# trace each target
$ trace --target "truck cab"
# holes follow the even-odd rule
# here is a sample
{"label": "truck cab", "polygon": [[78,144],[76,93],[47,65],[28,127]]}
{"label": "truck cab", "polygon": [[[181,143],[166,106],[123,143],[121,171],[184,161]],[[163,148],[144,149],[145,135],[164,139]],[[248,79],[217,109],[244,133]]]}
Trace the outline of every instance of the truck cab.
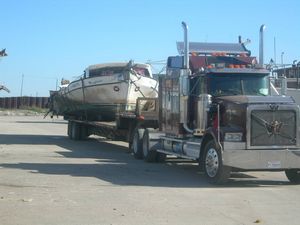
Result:
{"label": "truck cab", "polygon": [[155,161],[159,155],[164,154],[177,156],[198,161],[209,182],[218,184],[226,182],[230,176],[231,171],[261,170],[284,171],[291,182],[300,183],[300,156],[299,107],[291,97],[279,95],[275,96],[271,95],[271,85],[268,71],[251,56],[251,52],[245,48],[244,43],[205,43],[189,42],[185,39],[184,43],[180,42],[176,44],[180,55],[168,57],[166,76],[160,78],[159,89],[159,132],[154,132],[146,129],[143,140],[143,156],[146,161]]}

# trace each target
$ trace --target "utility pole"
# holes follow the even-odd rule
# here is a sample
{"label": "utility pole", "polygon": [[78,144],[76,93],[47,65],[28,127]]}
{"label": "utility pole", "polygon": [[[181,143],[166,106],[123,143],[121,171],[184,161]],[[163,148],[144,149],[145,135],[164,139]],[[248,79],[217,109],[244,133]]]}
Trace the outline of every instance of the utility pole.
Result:
{"label": "utility pole", "polygon": [[282,52],[281,55],[281,66],[283,66],[283,58],[284,52]]}
{"label": "utility pole", "polygon": [[276,59],[276,39],[274,36],[274,64],[276,65],[277,60]]}
{"label": "utility pole", "polygon": [[22,74],[21,88],[20,98],[21,96],[22,98],[23,92],[23,84],[24,78],[24,74]]}

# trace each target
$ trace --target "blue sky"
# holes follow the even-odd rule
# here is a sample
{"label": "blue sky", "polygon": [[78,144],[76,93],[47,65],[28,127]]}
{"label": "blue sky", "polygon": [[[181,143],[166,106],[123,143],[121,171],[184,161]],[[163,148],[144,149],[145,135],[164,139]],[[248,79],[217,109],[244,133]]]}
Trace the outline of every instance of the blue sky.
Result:
{"label": "blue sky", "polygon": [[[294,60],[300,60],[300,1],[296,0],[277,1],[265,0],[237,1],[233,0],[221,1],[213,0],[207,1],[199,0],[173,1],[139,0],[123,1],[111,0],[107,1],[93,0],[33,0],[29,1],[9,0],[0,0],[1,15],[0,26],[1,31],[0,40],[0,49],[7,48],[8,57],[0,58],[0,84],[4,84],[10,89],[12,93],[0,92],[0,96],[20,96],[22,74],[24,74],[23,95],[32,96],[48,96],[49,90],[56,88],[56,81],[62,78],[73,80],[80,75],[88,65],[105,62],[134,60],[139,62],[165,60],[168,56],[177,54],[175,42],[181,41],[183,36],[182,32],[181,21],[186,21],[189,26],[189,33],[190,41],[211,42],[237,42],[238,35],[242,35],[243,39],[250,38],[251,44],[247,47],[252,51],[252,55],[258,55],[259,26],[263,24],[267,25],[265,36],[265,62],[274,57],[274,36],[276,40],[277,62],[281,61],[280,52],[284,52],[283,58],[285,63],[290,63]],[[154,69],[160,70],[157,64]]]}

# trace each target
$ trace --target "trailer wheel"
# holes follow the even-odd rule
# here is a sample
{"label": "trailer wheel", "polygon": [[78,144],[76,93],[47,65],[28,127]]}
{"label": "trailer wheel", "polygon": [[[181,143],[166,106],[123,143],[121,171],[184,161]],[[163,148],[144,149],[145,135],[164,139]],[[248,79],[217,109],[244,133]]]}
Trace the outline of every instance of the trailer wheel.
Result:
{"label": "trailer wheel", "polygon": [[82,124],[80,124],[80,140],[86,140],[89,135],[88,134],[88,127],[86,125]]}
{"label": "trailer wheel", "polygon": [[165,162],[166,158],[167,155],[163,153],[157,152],[156,161],[160,163]]}
{"label": "trailer wheel", "polygon": [[298,169],[287,169],[289,170],[285,170],[285,173],[287,177],[291,183],[300,184],[300,170]]}
{"label": "trailer wheel", "polygon": [[145,129],[137,128],[136,128],[134,132],[133,141],[131,146],[133,154],[136,159],[141,159],[143,158],[143,154],[142,150],[143,146],[143,137]]}
{"label": "trailer wheel", "polygon": [[208,181],[209,182],[213,184],[222,184],[227,182],[229,177],[230,177],[231,168],[227,166],[224,166],[222,160],[222,154],[220,150],[216,145],[214,140],[211,140],[205,145],[204,150],[204,169],[205,175]]}
{"label": "trailer wheel", "polygon": [[143,157],[146,162],[156,162],[157,160],[157,153],[154,149],[150,149],[150,142],[149,131],[147,128],[144,133],[143,140]]}
{"label": "trailer wheel", "polygon": [[72,128],[71,135],[71,139],[76,140],[80,140],[81,134],[80,135],[81,128],[80,130],[81,126],[80,124],[76,122],[72,122]]}
{"label": "trailer wheel", "polygon": [[68,125],[67,132],[69,138],[72,139],[72,124],[73,122],[72,121],[68,121]]}

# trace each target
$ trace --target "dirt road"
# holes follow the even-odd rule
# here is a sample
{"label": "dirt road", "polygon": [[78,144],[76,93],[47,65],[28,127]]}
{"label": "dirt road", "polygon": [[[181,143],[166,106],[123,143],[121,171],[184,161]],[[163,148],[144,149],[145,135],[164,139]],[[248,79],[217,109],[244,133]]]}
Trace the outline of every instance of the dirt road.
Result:
{"label": "dirt road", "polygon": [[166,162],[161,164],[151,164],[135,159],[127,150],[127,144],[123,142],[112,142],[95,136],[86,141],[70,141],[66,135],[67,123],[60,119],[51,120],[50,118],[44,120],[40,117],[0,116],[0,225],[25,224],[93,225],[100,224],[140,225],[173,224],[190,225],[194,224],[215,225],[256,224],[299,224],[300,204],[300,185],[290,185],[283,172],[264,172],[240,173],[234,174],[229,184],[225,186],[212,186],[205,181],[203,174],[198,171],[197,164],[183,160],[168,158]]}

